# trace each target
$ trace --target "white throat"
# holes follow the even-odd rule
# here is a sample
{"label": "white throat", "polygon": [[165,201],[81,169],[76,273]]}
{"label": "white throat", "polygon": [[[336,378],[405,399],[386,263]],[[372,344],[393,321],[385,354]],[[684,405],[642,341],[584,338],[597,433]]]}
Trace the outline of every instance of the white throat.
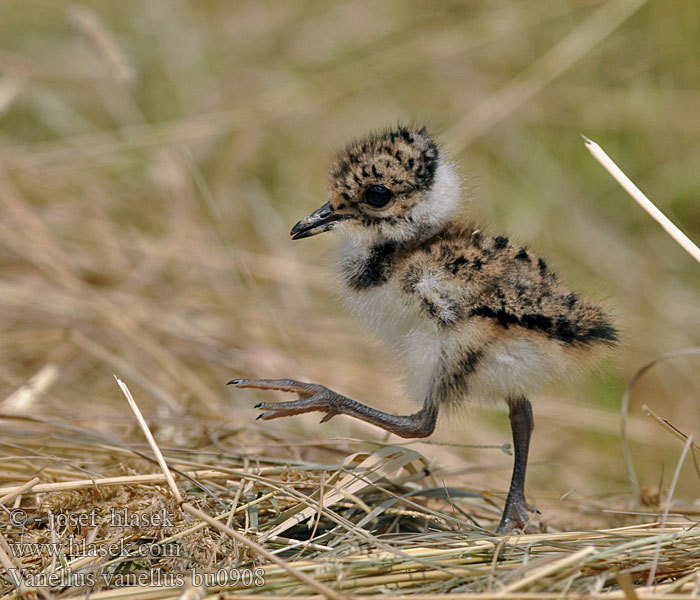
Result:
{"label": "white throat", "polygon": [[446,222],[454,213],[460,201],[461,192],[459,179],[453,166],[440,156],[435,174],[433,185],[426,199],[412,209],[413,221],[419,224],[428,225],[431,229]]}

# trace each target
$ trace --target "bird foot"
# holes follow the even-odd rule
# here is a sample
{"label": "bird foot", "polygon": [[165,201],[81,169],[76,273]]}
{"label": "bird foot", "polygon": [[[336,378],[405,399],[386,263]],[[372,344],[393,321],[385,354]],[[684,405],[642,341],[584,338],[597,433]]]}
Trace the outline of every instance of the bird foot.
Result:
{"label": "bird foot", "polygon": [[497,531],[498,535],[505,535],[515,531],[520,531],[527,534],[530,530],[529,526],[531,519],[529,513],[540,514],[538,510],[527,503],[524,498],[512,498],[510,495],[507,500],[503,515]]}
{"label": "bird foot", "polygon": [[268,420],[311,412],[326,412],[320,423],[326,422],[341,412],[334,404],[334,400],[341,398],[338,394],[321,385],[301,382],[295,380],[285,379],[280,380],[258,379],[251,380],[245,379],[235,379],[227,383],[240,388],[252,388],[264,390],[274,390],[295,393],[299,396],[299,400],[272,403],[268,402],[259,403],[254,406],[265,411],[258,415],[257,419]]}

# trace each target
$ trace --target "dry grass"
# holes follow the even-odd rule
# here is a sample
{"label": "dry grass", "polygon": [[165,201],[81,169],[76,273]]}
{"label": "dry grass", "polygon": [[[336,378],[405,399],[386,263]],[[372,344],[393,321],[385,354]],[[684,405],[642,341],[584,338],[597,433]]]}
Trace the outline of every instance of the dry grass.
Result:
{"label": "dry grass", "polygon": [[[0,7],[0,211],[0,505],[0,533],[7,544],[82,542],[102,547],[123,539],[128,555],[116,558],[41,552],[31,558],[0,542],[1,598],[18,596],[7,570],[21,566],[31,573],[162,576],[260,567],[266,583],[237,591],[255,596],[328,594],[535,598],[587,595],[625,598],[688,597],[698,593],[698,453],[687,440],[700,435],[695,354],[688,353],[655,366],[635,383],[625,426],[639,491],[629,486],[619,442],[620,400],[642,364],[698,344],[698,266],[645,216],[589,157],[578,136],[581,131],[599,141],[627,173],[691,239],[700,240],[697,159],[700,6],[689,0],[673,4],[616,0],[500,2],[238,2],[58,3],[10,0]],[[575,383],[534,400],[536,423],[528,494],[543,513],[535,534],[502,540],[488,536],[500,514],[512,460],[501,449],[509,433],[501,410],[475,406],[458,426],[442,423],[434,443],[396,443],[371,427],[339,418],[320,427],[313,415],[263,424],[254,420],[254,392],[228,392],[222,383],[238,375],[312,379],[367,402],[401,395],[394,366],[335,301],[326,266],[332,240],[323,236],[296,245],[287,238],[290,225],[322,202],[327,155],[351,136],[412,116],[430,122],[468,178],[465,185],[473,217],[532,245],[578,290],[610,300],[623,329],[624,346],[613,361]],[[127,382],[178,485],[186,510],[179,506],[112,374]],[[164,586],[121,588],[100,578],[90,598],[179,598],[182,591]],[[108,515],[113,506],[146,515],[162,509],[173,516],[173,527],[115,527]],[[47,528],[48,514],[79,515],[96,509],[94,524]],[[173,558],[136,557],[140,543],[176,548]],[[44,597],[81,596],[87,588],[38,587]],[[25,529],[9,522],[12,508],[28,511]],[[311,589],[299,572],[325,587]]]}
{"label": "dry grass", "polygon": [[[325,465],[301,460],[268,458],[284,446],[288,452],[303,451],[305,443],[283,442],[265,433],[245,434],[249,453],[236,452],[233,436],[211,438],[215,450],[197,449],[193,443],[180,448],[162,448],[167,464],[176,475],[186,504],[176,503],[147,448],[134,443],[128,446],[104,435],[40,419],[20,419],[16,434],[4,440],[22,450],[8,463],[18,480],[37,472],[44,481],[22,491],[25,501],[12,512],[4,532],[6,556],[21,562],[27,583],[37,583],[38,573],[54,574],[53,597],[72,597],[93,588],[90,598],[133,598],[134,589],[119,590],[124,585],[138,586],[140,598],[180,598],[183,585],[209,580],[211,592],[242,590],[258,595],[279,594],[307,595],[317,593],[337,599],[345,594],[368,596],[386,592],[432,597],[449,592],[465,598],[482,596],[550,598],[566,592],[572,596],[624,598],[623,592],[615,592],[620,577],[629,577],[639,598],[690,597],[699,589],[700,531],[697,526],[698,511],[675,508],[670,515],[647,507],[645,514],[625,514],[620,501],[572,502],[569,509],[591,514],[605,527],[584,531],[541,533],[500,538],[489,533],[498,523],[503,495],[483,490],[467,491],[444,487],[424,456],[410,448],[346,440],[315,440],[314,450],[348,458]],[[90,472],[102,474],[76,478],[73,471],[84,458],[89,456]],[[16,487],[0,488],[3,502],[12,507]],[[118,544],[119,556],[107,556],[111,544]],[[15,597],[8,581],[3,599]],[[126,516],[139,522],[125,527]],[[54,557],[47,547],[61,550]]]}

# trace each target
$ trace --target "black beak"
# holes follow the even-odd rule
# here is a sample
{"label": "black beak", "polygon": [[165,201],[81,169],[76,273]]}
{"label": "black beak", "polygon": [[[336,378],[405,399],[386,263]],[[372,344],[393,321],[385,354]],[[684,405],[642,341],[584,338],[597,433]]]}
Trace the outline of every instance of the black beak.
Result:
{"label": "black beak", "polygon": [[297,223],[291,230],[290,234],[293,240],[302,239],[308,237],[333,229],[338,221],[345,219],[347,216],[335,213],[330,201]]}

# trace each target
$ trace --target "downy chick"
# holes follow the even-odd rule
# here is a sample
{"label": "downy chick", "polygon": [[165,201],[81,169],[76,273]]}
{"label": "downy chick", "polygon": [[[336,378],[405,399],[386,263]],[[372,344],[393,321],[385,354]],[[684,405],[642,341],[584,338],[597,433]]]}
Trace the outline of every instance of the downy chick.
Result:
{"label": "downy chick", "polygon": [[602,347],[615,345],[617,332],[601,309],[566,289],[543,261],[526,248],[511,244],[507,237],[486,235],[474,224],[461,222],[456,215],[460,200],[459,178],[425,129],[398,127],[350,144],[332,163],[328,202],[292,227],[292,239],[302,239],[332,229],[343,238],[338,261],[344,299],[356,313],[367,320],[399,356],[408,374],[412,396],[419,396],[423,406],[414,414],[401,416],[379,411],[321,386],[292,380],[238,379],[229,382],[239,387],[281,390],[298,394],[298,401],[258,404],[264,420],[315,411],[325,413],[322,423],[341,413],[363,420],[402,437],[426,437],[433,432],[439,411],[448,405],[459,406],[472,398],[505,401],[509,408],[515,455],[511,484],[498,533],[526,528],[532,508],[525,502],[524,483],[533,419],[529,397],[548,380],[566,375]]}

